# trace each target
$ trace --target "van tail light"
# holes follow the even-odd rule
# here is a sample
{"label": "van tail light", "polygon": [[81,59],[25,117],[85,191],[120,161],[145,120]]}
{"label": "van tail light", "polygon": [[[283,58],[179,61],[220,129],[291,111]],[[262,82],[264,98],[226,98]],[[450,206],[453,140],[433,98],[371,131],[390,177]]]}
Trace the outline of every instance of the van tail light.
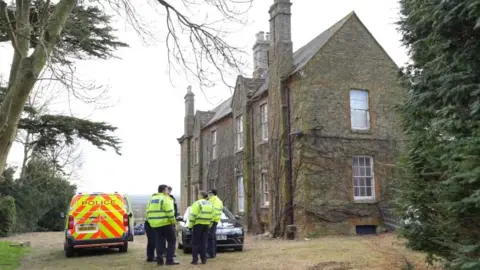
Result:
{"label": "van tail light", "polygon": [[71,230],[73,229],[74,225],[74,219],[72,215],[71,214],[68,218],[68,229]]}
{"label": "van tail light", "polygon": [[123,216],[123,222],[124,226],[128,227],[129,224],[128,215],[126,212]]}

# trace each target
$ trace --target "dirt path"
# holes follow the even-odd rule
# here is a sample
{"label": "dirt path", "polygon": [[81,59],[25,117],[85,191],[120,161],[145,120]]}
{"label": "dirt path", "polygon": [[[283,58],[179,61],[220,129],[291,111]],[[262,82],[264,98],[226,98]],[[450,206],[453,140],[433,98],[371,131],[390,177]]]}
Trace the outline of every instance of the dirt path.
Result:
{"label": "dirt path", "polygon": [[[221,252],[215,260],[209,260],[208,265],[193,266],[189,264],[192,255],[184,255],[181,250],[177,250],[177,256],[182,265],[171,267],[161,267],[160,269],[206,269],[210,270],[279,269],[308,269],[341,270],[364,269],[369,270],[402,269],[407,261],[417,269],[442,269],[438,267],[428,267],[424,262],[425,256],[406,249],[394,234],[384,237],[373,236],[363,237],[326,237],[309,241],[302,240],[296,241],[268,240],[260,240],[254,237],[247,237],[244,252]],[[145,254],[146,236],[137,236],[134,242],[129,244],[129,249],[127,253],[119,253],[118,249],[104,250],[97,250],[76,256],[72,258],[65,258],[63,250],[63,232],[59,233],[38,233],[24,234],[4,239],[8,241],[31,241],[32,250],[23,261],[19,269],[28,270],[85,269],[89,270],[100,269],[159,269],[155,264],[145,262]]]}

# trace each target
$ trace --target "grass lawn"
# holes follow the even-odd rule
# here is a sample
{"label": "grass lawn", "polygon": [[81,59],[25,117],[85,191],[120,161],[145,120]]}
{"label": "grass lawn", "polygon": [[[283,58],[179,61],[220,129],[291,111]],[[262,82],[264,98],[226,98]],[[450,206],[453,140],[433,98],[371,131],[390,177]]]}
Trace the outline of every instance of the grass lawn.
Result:
{"label": "grass lawn", "polygon": [[0,241],[0,269],[5,270],[10,270],[17,269],[20,265],[20,261],[23,257],[26,251],[26,249],[22,247],[16,247],[18,246],[11,247],[9,242]]}
{"label": "grass lawn", "polygon": [[[398,270],[404,269],[427,270],[444,270],[440,265],[430,266],[425,263],[425,254],[413,251],[405,248],[403,239],[398,239],[394,233],[380,236],[331,236],[308,240],[302,239],[291,241],[272,239],[266,239],[247,235],[244,252],[220,252],[215,260],[209,260],[207,265],[190,266],[191,255],[186,255],[180,250],[175,250],[181,265],[173,267],[166,267],[160,268],[167,270],[193,270],[197,269],[212,270],[319,270]],[[31,241],[32,249],[23,260],[19,270],[53,270],[76,269],[100,270],[109,269],[132,269],[139,270],[160,269],[155,263],[146,263],[145,258],[146,236],[138,236],[129,245],[128,253],[120,253],[118,249],[86,251],[78,254],[73,258],[65,258],[63,250],[64,233],[60,232],[33,233],[14,236],[8,241]],[[0,247],[0,269],[15,269],[24,252],[19,248],[14,248],[2,243]],[[6,260],[9,250],[13,251],[14,256]]]}

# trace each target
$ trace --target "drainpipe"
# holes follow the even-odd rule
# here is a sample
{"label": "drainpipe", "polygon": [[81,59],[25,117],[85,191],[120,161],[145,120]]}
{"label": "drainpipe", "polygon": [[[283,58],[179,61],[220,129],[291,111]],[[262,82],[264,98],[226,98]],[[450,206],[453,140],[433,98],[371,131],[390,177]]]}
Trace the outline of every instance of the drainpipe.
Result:
{"label": "drainpipe", "polygon": [[[287,106],[287,131],[288,137],[287,135],[288,151],[288,180],[290,195],[289,205],[291,213],[290,214],[290,224],[293,228],[294,224],[294,198],[293,175],[293,155],[292,151],[291,128],[291,115],[290,92],[290,88],[285,81],[285,86]],[[293,240],[295,237],[295,232],[293,231],[289,234],[289,239]]]}
{"label": "drainpipe", "polygon": [[186,203],[187,201],[187,206],[183,206],[185,209],[190,205],[192,204],[191,199],[192,194],[191,193],[191,188],[192,190],[191,183],[191,165],[192,167],[191,161],[192,163],[191,156],[191,138],[188,138],[187,141],[187,198]]}
{"label": "drainpipe", "polygon": [[[252,227],[256,228],[254,227],[259,224],[258,223],[256,224],[255,225],[253,221],[256,220],[257,216],[256,191],[255,170],[255,162],[256,164],[255,157],[255,129],[254,114],[252,102],[252,97],[251,96],[249,100],[250,108],[250,114],[251,142],[251,159],[250,157],[251,165],[251,172],[252,192]],[[253,231],[255,232],[255,228]]]}

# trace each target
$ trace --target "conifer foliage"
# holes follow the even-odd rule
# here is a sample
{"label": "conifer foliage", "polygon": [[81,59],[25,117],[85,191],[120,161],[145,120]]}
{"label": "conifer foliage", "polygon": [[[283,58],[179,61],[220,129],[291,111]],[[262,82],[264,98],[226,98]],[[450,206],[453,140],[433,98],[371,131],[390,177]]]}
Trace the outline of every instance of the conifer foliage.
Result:
{"label": "conifer foliage", "polygon": [[408,239],[408,246],[430,253],[430,259],[440,257],[446,260],[448,269],[480,269],[480,0],[400,0],[401,18],[398,24],[403,37],[403,44],[407,46],[413,63],[404,70],[403,78],[408,90],[402,110],[403,118],[403,127],[408,139],[408,151],[405,163],[407,174],[401,181],[399,201],[403,209],[403,233]]}

